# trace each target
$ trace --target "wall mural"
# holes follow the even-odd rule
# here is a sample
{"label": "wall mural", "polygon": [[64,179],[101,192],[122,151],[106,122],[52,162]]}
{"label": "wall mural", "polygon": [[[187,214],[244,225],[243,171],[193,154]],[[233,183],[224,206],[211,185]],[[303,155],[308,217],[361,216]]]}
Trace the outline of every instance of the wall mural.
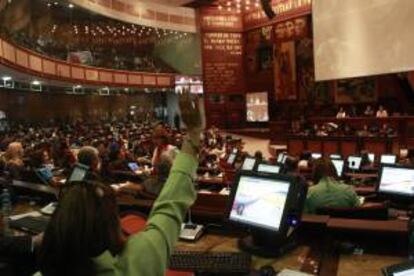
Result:
{"label": "wall mural", "polygon": [[335,103],[339,104],[362,103],[373,103],[377,101],[378,95],[377,82],[375,78],[358,78],[354,79],[335,81]]}
{"label": "wall mural", "polygon": [[297,81],[296,65],[295,41],[290,41],[288,42],[284,42],[277,46],[276,45],[275,54],[274,65],[275,92],[277,101],[290,100],[297,100],[297,92],[296,79]]}

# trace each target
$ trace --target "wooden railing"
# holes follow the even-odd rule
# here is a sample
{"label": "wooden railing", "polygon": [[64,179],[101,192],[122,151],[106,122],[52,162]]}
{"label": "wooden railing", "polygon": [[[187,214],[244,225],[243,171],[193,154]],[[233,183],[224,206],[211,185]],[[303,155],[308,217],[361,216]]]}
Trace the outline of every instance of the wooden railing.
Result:
{"label": "wooden railing", "polygon": [[108,86],[148,87],[156,87],[165,88],[174,87],[174,81],[175,75],[162,73],[140,72],[107,69],[66,62],[61,60],[51,58],[32,51],[17,45],[0,37],[0,63],[17,71],[47,79],[69,82],[75,84],[84,84]]}

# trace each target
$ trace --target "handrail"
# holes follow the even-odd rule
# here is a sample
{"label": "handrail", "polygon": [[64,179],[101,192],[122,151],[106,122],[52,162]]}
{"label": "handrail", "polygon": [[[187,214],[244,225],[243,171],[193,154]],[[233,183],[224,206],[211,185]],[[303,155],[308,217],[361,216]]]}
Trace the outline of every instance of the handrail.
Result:
{"label": "handrail", "polygon": [[18,71],[35,76],[48,79],[62,81],[79,84],[85,84],[107,86],[149,87],[170,88],[174,87],[175,74],[163,73],[158,73],[118,70],[95,67],[72,63],[45,56],[20,46],[4,38],[0,38],[0,64]]}

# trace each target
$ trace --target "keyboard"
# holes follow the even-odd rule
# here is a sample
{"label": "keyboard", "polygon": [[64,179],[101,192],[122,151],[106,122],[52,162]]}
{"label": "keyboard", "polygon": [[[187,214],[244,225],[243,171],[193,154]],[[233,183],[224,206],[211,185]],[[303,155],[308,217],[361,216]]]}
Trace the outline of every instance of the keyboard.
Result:
{"label": "keyboard", "polygon": [[177,251],[173,253],[170,259],[170,263],[169,268],[174,270],[189,271],[200,273],[223,274],[243,274],[251,272],[251,256],[245,253],[221,252],[211,252],[207,253],[201,252]]}
{"label": "keyboard", "polygon": [[49,217],[45,216],[28,216],[15,220],[10,220],[10,227],[16,229],[22,230],[26,232],[29,232],[33,234],[38,234],[45,231],[47,227],[49,221]]}

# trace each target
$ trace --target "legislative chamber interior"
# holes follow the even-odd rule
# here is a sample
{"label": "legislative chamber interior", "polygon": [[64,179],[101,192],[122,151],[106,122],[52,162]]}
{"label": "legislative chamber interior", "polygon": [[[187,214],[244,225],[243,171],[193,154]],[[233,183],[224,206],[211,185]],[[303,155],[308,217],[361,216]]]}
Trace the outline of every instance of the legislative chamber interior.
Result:
{"label": "legislative chamber interior", "polygon": [[0,275],[73,275],[218,276],[235,275],[258,276],[352,276],[357,275],[414,276],[414,50],[414,1],[408,0],[0,0]]}

